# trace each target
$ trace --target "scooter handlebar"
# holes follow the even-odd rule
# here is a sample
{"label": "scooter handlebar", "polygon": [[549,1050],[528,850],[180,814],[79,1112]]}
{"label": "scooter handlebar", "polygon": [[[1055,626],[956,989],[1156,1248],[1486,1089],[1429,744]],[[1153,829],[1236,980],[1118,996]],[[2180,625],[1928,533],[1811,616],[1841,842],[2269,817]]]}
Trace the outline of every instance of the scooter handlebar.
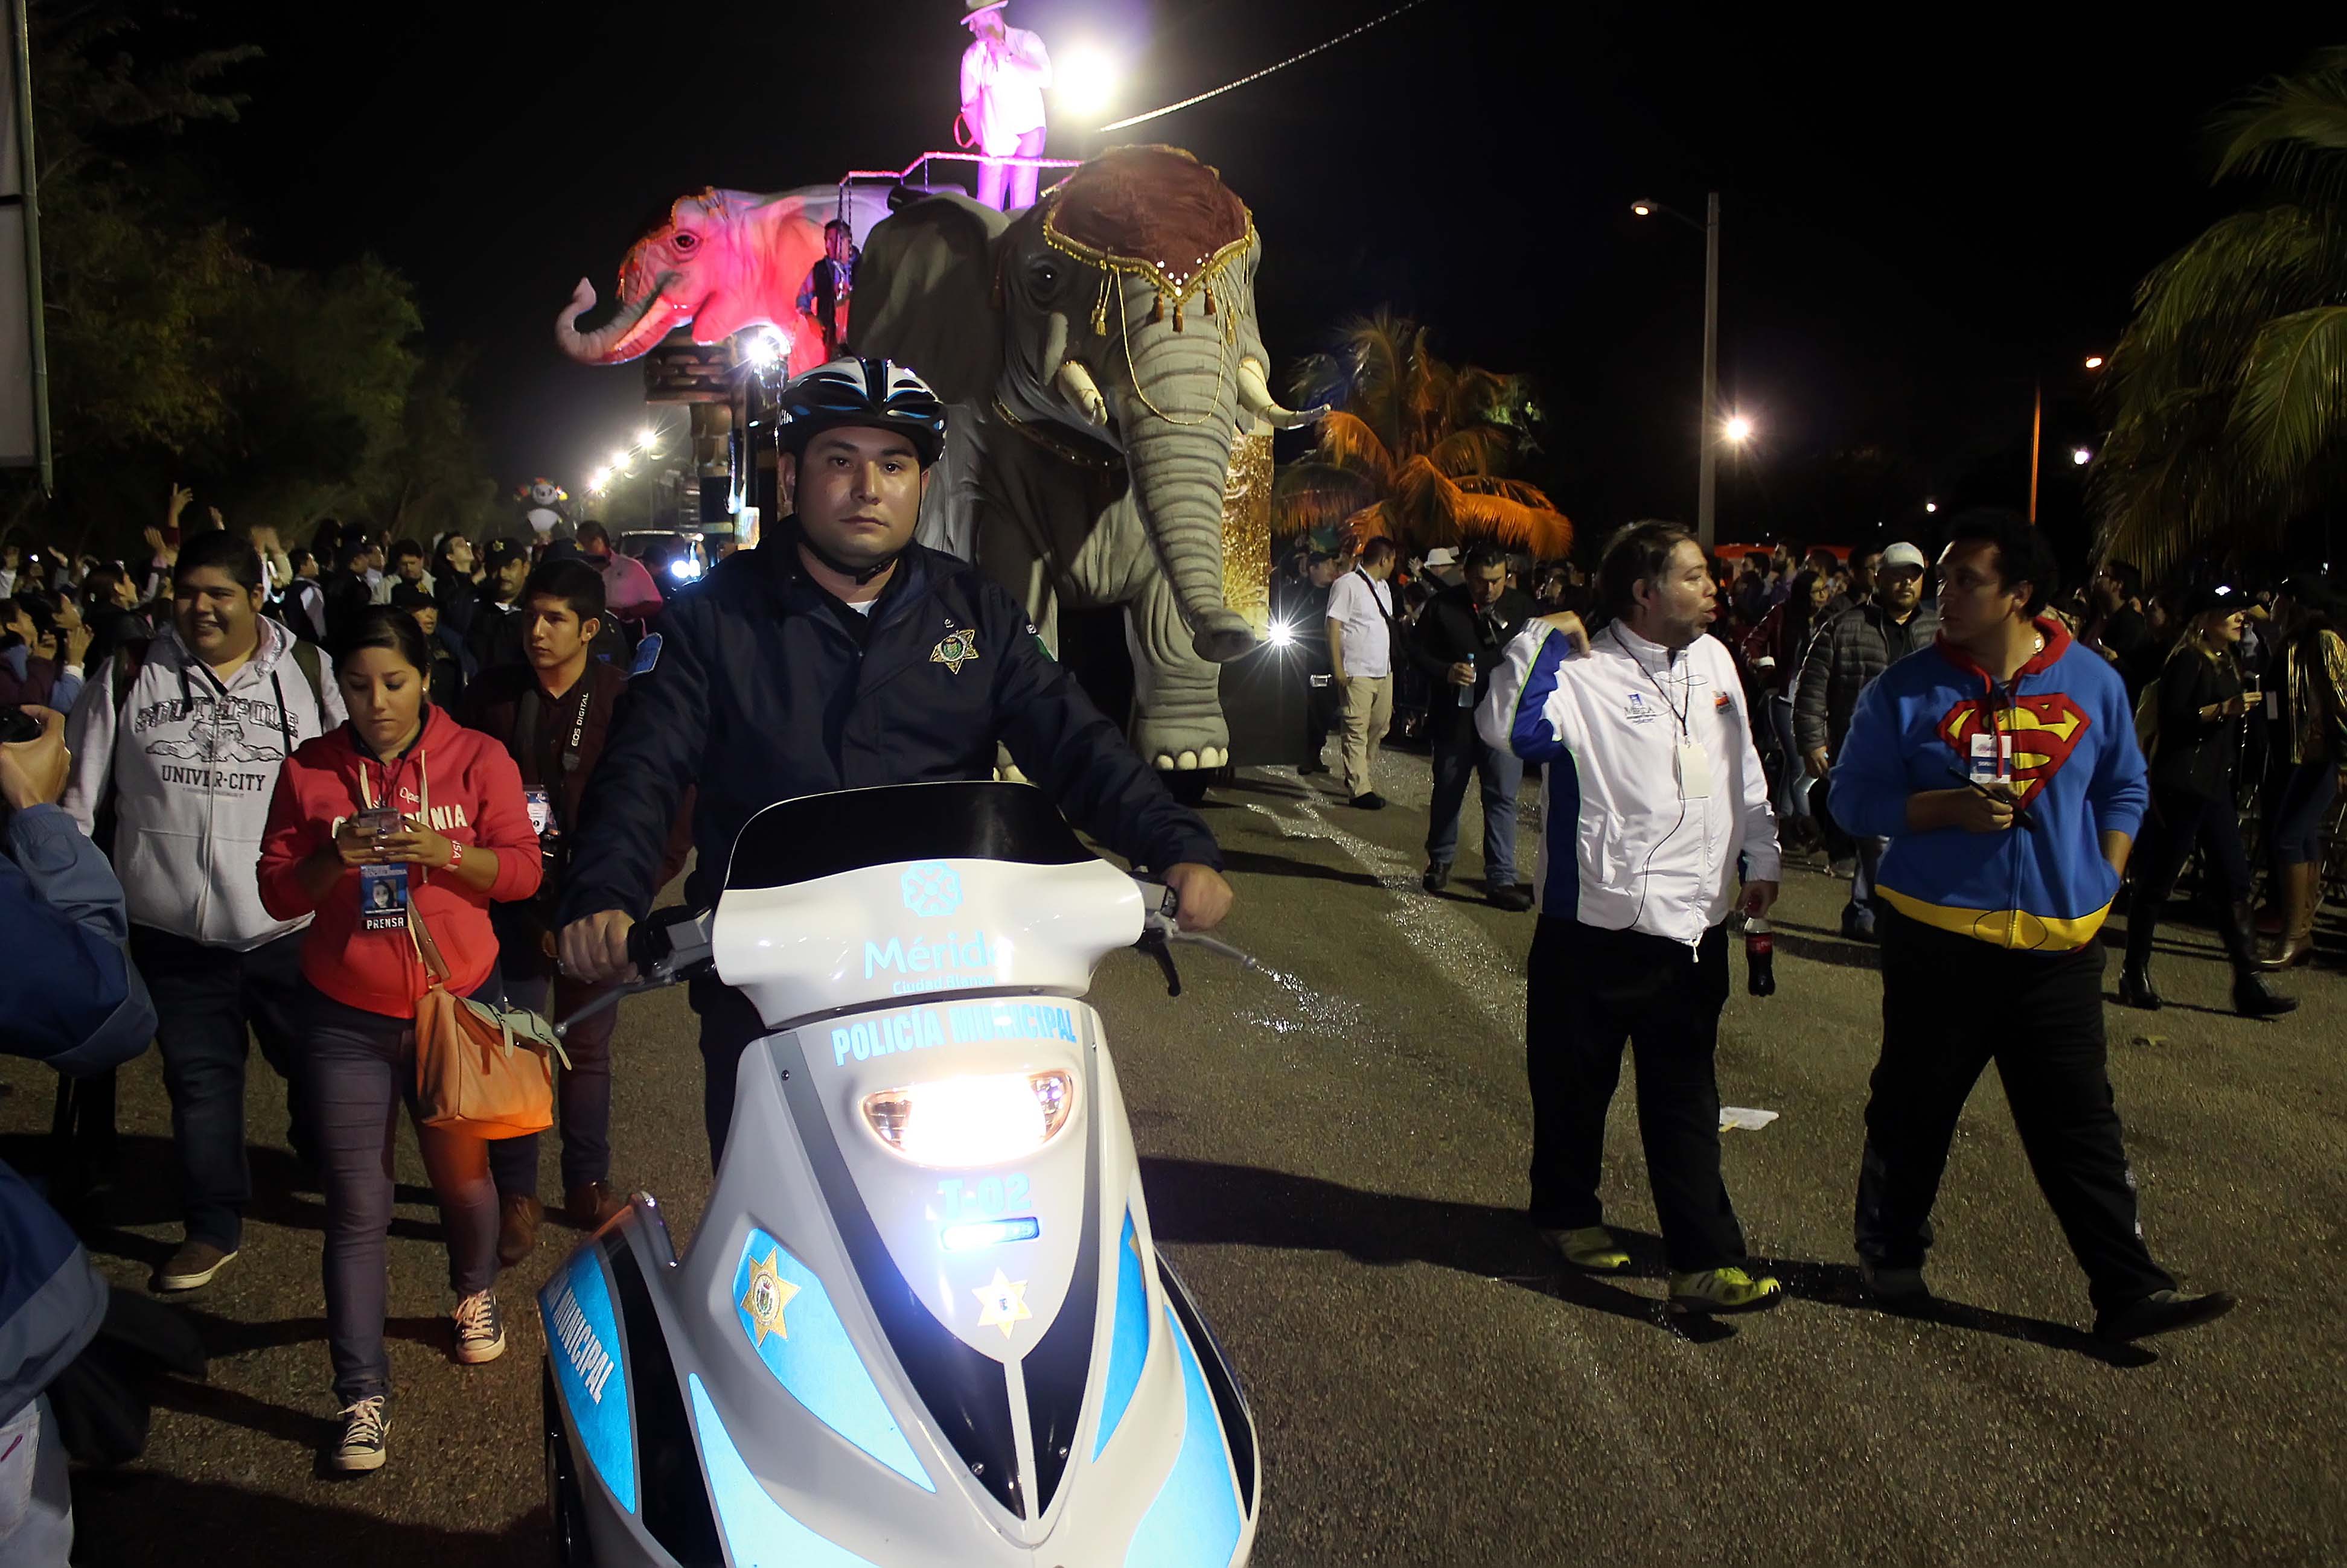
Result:
{"label": "scooter handlebar", "polygon": [[644,983],[661,985],[689,978],[713,960],[709,917],[702,912],[681,906],[659,911],[630,927],[627,941],[628,955]]}
{"label": "scooter handlebar", "polygon": [[1181,931],[1177,922],[1179,897],[1174,888],[1143,877],[1133,878],[1143,894],[1145,905],[1144,929],[1134,947],[1155,960],[1166,979],[1169,998],[1182,995],[1182,982],[1172,952],[1172,943],[1180,942],[1201,946],[1251,968],[1261,967],[1255,958],[1225,942],[1203,935]]}

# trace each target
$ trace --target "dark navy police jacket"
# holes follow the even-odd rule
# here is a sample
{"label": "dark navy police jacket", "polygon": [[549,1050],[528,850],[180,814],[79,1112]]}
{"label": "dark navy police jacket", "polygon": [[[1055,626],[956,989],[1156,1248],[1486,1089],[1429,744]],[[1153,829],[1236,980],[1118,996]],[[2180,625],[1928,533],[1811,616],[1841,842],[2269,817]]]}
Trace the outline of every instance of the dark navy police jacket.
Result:
{"label": "dark navy police jacket", "polygon": [[783,799],[855,787],[992,778],[999,743],[1072,824],[1125,857],[1158,868],[1187,861],[1220,867],[1221,856],[1204,822],[1179,803],[1047,651],[1020,605],[967,561],[916,545],[907,550],[868,620],[830,597],[804,574],[794,522],[787,518],[756,548],[728,557],[703,580],[671,598],[657,635],[640,647],[612,737],[588,787],[559,918],[564,923],[613,909],[642,918],[659,890],[663,847],[686,787],[699,785],[692,838],[700,857],[686,891],[695,907],[713,905],[739,829],[759,810]]}
{"label": "dark navy police jacket", "polygon": [[[156,1017],[145,986],[124,951],[128,929],[122,892],[106,859],[59,807],[44,804],[11,815],[0,873],[0,1053],[29,1058],[76,1077],[118,1065],[145,1050]],[[0,1424],[13,1419],[97,1333],[107,1308],[108,1286],[65,1221],[6,1164],[0,1162]]]}

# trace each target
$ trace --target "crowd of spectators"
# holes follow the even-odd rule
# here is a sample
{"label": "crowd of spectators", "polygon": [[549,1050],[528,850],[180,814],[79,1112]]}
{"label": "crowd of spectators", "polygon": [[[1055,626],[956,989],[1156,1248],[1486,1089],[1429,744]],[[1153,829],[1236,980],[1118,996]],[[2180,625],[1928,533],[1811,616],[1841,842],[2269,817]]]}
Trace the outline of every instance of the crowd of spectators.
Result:
{"label": "crowd of spectators", "polygon": [[[2113,559],[2048,603],[2046,613],[2122,677],[2160,796],[2128,896],[2158,906],[2188,866],[2198,865],[2210,917],[2243,979],[2241,998],[2257,1009],[2255,976],[2305,962],[2311,955],[2347,755],[2347,602],[2321,570],[2236,583],[2204,565],[2152,586],[2132,563]],[[1851,885],[1841,929],[1852,940],[1873,940],[1881,839],[1849,834],[1831,816],[1825,784],[1862,690],[1885,669],[1938,635],[1936,563],[1924,542],[1880,547],[1723,546],[1708,556],[1717,613],[1710,631],[1735,656],[1786,849],[1817,857]],[[1464,778],[1443,743],[1459,730],[1451,701],[1457,660],[1418,651],[1419,642],[1457,645],[1459,622],[1420,641],[1430,607],[1465,589],[1472,550],[1394,551],[1389,588],[1398,649],[1389,695],[1391,733],[1435,751],[1438,790],[1427,876],[1429,889],[1447,886]],[[1327,625],[1354,599],[1341,584],[1361,573],[1369,545],[1342,553],[1299,541],[1274,571],[1272,610],[1315,674],[1305,773],[1319,772],[1326,739],[1345,730],[1347,694],[1331,662]],[[1590,610],[1591,579],[1580,564],[1482,547],[1515,616]],[[2140,921],[2123,997],[2156,1007],[2147,968],[2157,910]],[[1383,804],[1367,774],[1343,781],[1348,802]],[[1514,791],[1486,776],[1486,816],[1512,802]]]}
{"label": "crowd of spectators", "polygon": [[[201,1290],[238,1257],[254,1181],[245,1124],[250,1041],[284,1085],[285,1133],[305,1182],[324,1196],[323,1293],[339,1421],[325,1463],[346,1471],[380,1466],[390,1420],[383,1326],[391,1113],[404,1098],[415,1113],[418,937],[380,913],[412,911],[449,960],[451,991],[569,1011],[598,993],[555,978],[550,917],[578,815],[633,655],[662,610],[658,584],[590,518],[558,539],[444,534],[427,542],[331,518],[292,546],[269,528],[231,531],[217,510],[183,528],[192,496],[177,486],[138,559],[116,562],[13,542],[0,551],[0,710],[21,710],[39,735],[0,754],[15,861],[36,874],[28,888],[0,874],[8,926],[97,946],[101,958],[84,1014],[133,1018],[138,1048],[152,1036],[170,1107],[181,1240],[154,1270],[149,1288],[166,1297]],[[446,1224],[452,1359],[477,1364],[505,1348],[496,1276],[530,1254],[543,1216],[536,1136],[488,1141],[418,1123],[417,1137]],[[0,1366],[0,1394],[37,1392],[107,1307],[67,1233],[28,1214],[39,1200],[0,1165],[0,1235],[42,1235],[39,1280],[0,1261],[0,1345],[32,1344],[42,1362]],[[80,1047],[60,1002],[36,1053],[81,1072],[60,1080],[47,1193],[68,1208],[117,1178],[113,1071],[132,1050]],[[591,1228],[621,1205],[610,1181],[610,1046],[617,1008],[571,1033],[556,1091],[563,1214]],[[61,1438],[17,1399],[1,1433],[48,1478]],[[40,910],[42,857],[107,890],[79,897],[64,927]],[[77,1291],[71,1312],[51,1312],[14,1286]]]}

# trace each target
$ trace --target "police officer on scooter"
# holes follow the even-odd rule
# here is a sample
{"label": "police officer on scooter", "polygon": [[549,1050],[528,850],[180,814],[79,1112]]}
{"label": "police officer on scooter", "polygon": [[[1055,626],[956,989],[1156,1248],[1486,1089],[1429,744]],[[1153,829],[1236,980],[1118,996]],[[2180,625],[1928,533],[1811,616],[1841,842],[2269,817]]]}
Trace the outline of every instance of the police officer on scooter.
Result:
{"label": "police officer on scooter", "polygon": [[[559,916],[562,964],[589,984],[633,978],[626,938],[654,899],[663,845],[686,787],[699,784],[693,838],[699,856],[686,895],[695,907],[713,906],[736,834],[753,815],[776,801],[846,788],[992,777],[999,743],[1077,826],[1153,873],[1177,893],[1184,929],[1212,928],[1233,903],[1217,846],[1202,819],[1178,803],[1046,650],[1021,606],[968,562],[912,542],[921,501],[945,445],[945,407],[916,374],[883,360],[841,359],[794,380],[781,394],[779,486],[785,516],[756,549],[737,553],[670,602],[660,632],[640,645],[613,737],[588,789]],[[723,1153],[740,1051],[766,1030],[742,994],[706,978],[692,985],[705,1067],[704,1112],[713,1161]]]}

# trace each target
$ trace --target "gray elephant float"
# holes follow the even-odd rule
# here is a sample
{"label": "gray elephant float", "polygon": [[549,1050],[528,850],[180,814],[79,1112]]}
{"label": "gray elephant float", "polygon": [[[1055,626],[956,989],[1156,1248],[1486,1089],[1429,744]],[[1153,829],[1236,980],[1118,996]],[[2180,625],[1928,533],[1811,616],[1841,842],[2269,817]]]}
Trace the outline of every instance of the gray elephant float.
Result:
{"label": "gray elephant float", "polygon": [[[1006,215],[954,194],[924,198],[872,229],[856,274],[854,351],[912,366],[953,406],[944,483],[932,483],[923,537],[973,559],[1021,600],[1055,649],[1057,608],[1123,608],[1135,678],[1133,743],[1162,770],[1212,769],[1230,760],[1216,666],[1255,648],[1260,626],[1225,597],[1225,517],[1236,449],[1253,485],[1267,484],[1269,431],[1317,418],[1281,408],[1270,396],[1252,288],[1261,244],[1246,207],[1213,169],[1176,148],[1128,146],[1083,164],[1030,209]],[[1266,538],[1234,562],[1231,588],[1259,616],[1268,565]]]}

